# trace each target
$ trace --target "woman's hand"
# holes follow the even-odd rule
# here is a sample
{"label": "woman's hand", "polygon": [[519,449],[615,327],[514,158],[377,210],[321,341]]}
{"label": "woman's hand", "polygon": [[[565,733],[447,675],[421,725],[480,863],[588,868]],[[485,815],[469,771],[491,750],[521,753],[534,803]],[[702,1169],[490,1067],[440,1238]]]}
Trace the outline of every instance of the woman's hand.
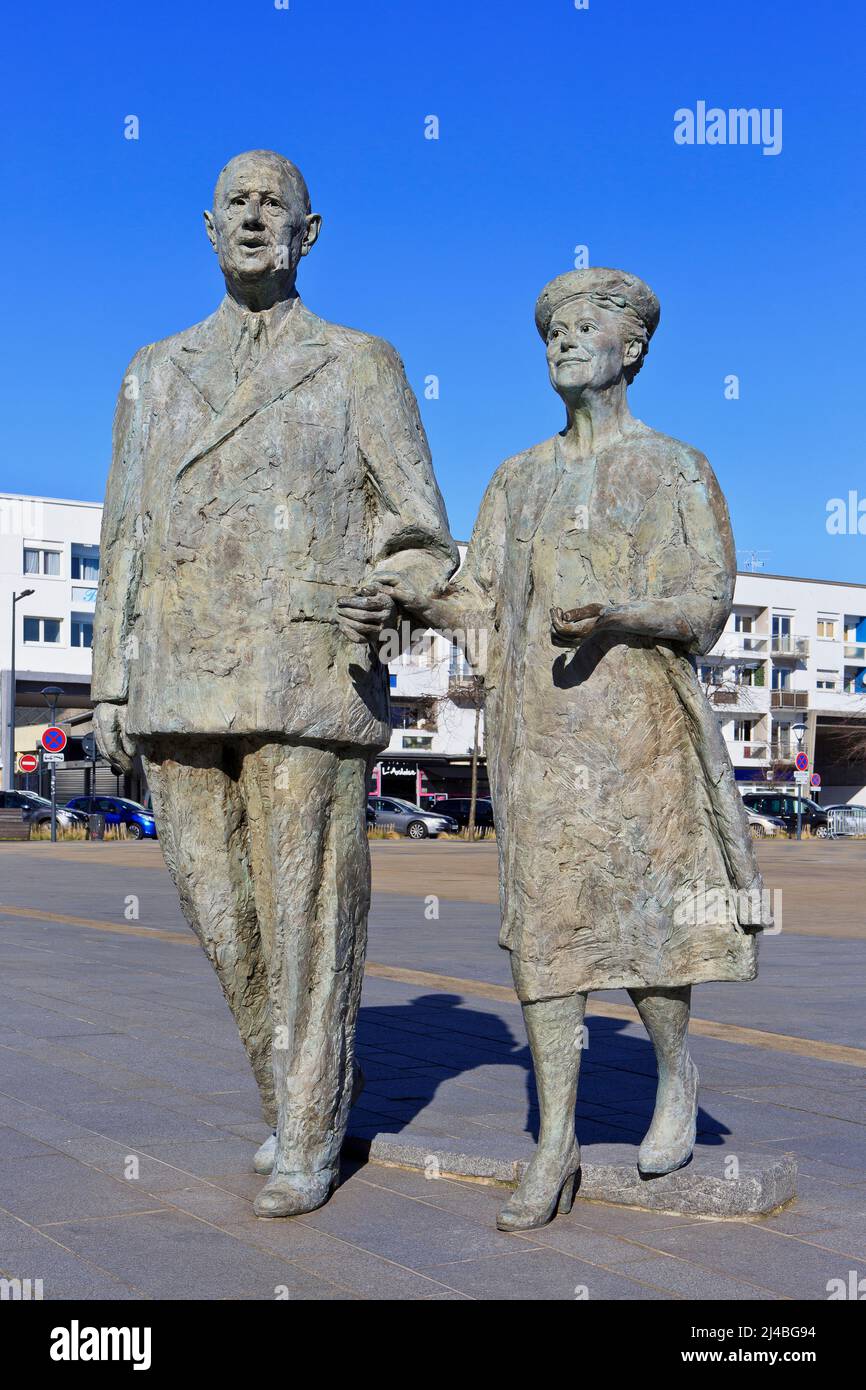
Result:
{"label": "woman's hand", "polygon": [[396,603],[390,593],[370,585],[358,589],[355,593],[337,599],[337,617],[340,630],[354,643],[374,642],[379,639],[383,630],[394,623],[396,616]]}
{"label": "woman's hand", "polygon": [[555,645],[566,646],[577,645],[588,637],[596,630],[600,616],[603,611],[601,604],[593,603],[574,609],[565,611],[560,608],[551,608],[551,636]]}

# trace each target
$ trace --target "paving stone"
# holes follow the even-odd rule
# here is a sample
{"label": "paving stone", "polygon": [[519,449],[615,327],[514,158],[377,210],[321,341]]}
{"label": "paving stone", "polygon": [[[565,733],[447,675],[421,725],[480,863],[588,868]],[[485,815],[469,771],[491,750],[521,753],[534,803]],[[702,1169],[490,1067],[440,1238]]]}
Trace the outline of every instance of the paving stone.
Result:
{"label": "paving stone", "polygon": [[156,1299],[229,1299],[248,1295],[266,1300],[275,1300],[279,1289],[287,1288],[289,1300],[353,1298],[353,1294],[274,1255],[250,1248],[237,1239],[174,1209],[151,1214],[107,1220],[70,1222],[52,1230],[72,1250]]}
{"label": "paving stone", "polygon": [[0,1162],[9,1159],[23,1159],[51,1153],[51,1147],[43,1143],[18,1129],[4,1125],[0,1129]]}
{"label": "paving stone", "polygon": [[719,1221],[705,1223],[671,1232],[659,1232],[653,1238],[654,1247],[666,1254],[675,1254],[707,1270],[745,1281],[789,1298],[826,1299],[828,1280],[840,1277],[845,1278],[850,1265],[845,1256],[796,1237],[772,1234],[767,1222],[758,1224]]}
{"label": "paving stone", "polygon": [[493,1256],[427,1266],[421,1271],[431,1274],[477,1299],[511,1301],[546,1300],[575,1302],[615,1299],[625,1301],[662,1300],[672,1297],[670,1293],[645,1281],[551,1251],[531,1249]]}
{"label": "paving stone", "polygon": [[0,1212],[0,1274],[7,1279],[31,1280],[31,1296],[36,1298],[40,1291],[35,1281],[41,1281],[41,1297],[43,1301],[66,1299],[82,1300],[103,1299],[114,1301],[136,1299],[142,1296],[127,1284],[68,1251],[47,1233],[43,1233],[5,1213]]}
{"label": "paving stone", "polygon": [[778,1294],[745,1281],[728,1277],[722,1273],[706,1269],[682,1259],[656,1257],[632,1262],[627,1265],[628,1276],[690,1300],[750,1301],[778,1301]]}
{"label": "paving stone", "polygon": [[0,1207],[11,1213],[36,1225],[82,1216],[108,1215],[152,1208],[159,1203],[131,1183],[118,1180],[67,1157],[49,1152],[43,1156],[0,1160]]}

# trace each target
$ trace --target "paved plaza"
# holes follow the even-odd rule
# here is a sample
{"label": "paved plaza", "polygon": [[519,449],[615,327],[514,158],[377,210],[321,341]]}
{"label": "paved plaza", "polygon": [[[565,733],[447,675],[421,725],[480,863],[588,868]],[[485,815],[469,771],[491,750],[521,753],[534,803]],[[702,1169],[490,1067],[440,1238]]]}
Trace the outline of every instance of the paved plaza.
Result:
{"label": "paved plaza", "polygon": [[[249,1167],[263,1134],[254,1082],[217,980],[184,922],[157,846],[145,844],[0,845],[0,1274],[42,1280],[45,1299],[766,1299],[827,1299],[828,1282],[866,1273],[866,842],[767,843],[759,848],[769,885],[783,891],[783,931],[763,941],[760,979],[752,985],[706,985],[695,990],[692,1048],[702,1079],[698,1148],[735,1156],[794,1154],[799,1164],[799,1198],[776,1216],[725,1221],[675,1216],[578,1200],[571,1215],[529,1235],[501,1235],[493,1224],[506,1190],[498,1185],[431,1176],[368,1160],[363,1149],[379,1136],[426,1148],[518,1158],[531,1154],[537,1115],[521,1012],[511,991],[507,957],[496,945],[495,845],[373,841],[374,895],[359,1044],[367,1085],[353,1116],[343,1183],[325,1209],[291,1221],[258,1220],[251,1204],[263,1181]],[[588,1163],[638,1145],[652,1113],[655,1060],[624,993],[592,996],[577,1126]]]}

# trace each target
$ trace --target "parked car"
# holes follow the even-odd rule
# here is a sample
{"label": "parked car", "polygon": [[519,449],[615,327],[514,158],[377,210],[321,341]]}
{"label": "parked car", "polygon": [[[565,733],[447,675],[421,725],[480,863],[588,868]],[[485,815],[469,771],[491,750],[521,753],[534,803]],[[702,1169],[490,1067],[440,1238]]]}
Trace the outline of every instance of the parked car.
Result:
{"label": "parked car", "polygon": [[[448,797],[439,800],[428,799],[428,809],[435,814],[449,816],[455,820],[460,828],[466,827],[469,821],[470,805],[470,797]],[[492,801],[488,798],[477,798],[476,803],[476,812],[475,823],[478,828],[484,830],[493,828],[494,824]]]}
{"label": "parked car", "polygon": [[157,834],[154,816],[139,803],[125,798],[106,796],[81,796],[71,799],[67,804],[67,808],[82,812],[87,817],[92,814],[101,814],[105,816],[106,826],[125,825],[128,836],[133,839],[152,838],[157,839]]}
{"label": "parked car", "polygon": [[781,817],[775,816],[763,815],[746,807],[750,833],[755,838],[761,838],[786,833],[786,826]]}
{"label": "parked car", "polygon": [[[747,793],[743,799],[747,809],[763,816],[777,817],[782,820],[788,833],[796,833],[798,799],[794,794],[775,793]],[[802,801],[802,825],[821,838],[830,836],[829,819],[825,810],[811,799],[804,797]]]}
{"label": "parked car", "polygon": [[[51,801],[31,791],[19,790],[0,791],[0,809],[12,810],[20,808],[22,812],[22,819],[26,822],[39,825],[49,823],[51,819]],[[57,807],[57,824],[65,828],[72,828],[77,825],[86,825],[87,817],[76,810],[65,807]]]}
{"label": "parked car", "polygon": [[398,798],[388,797],[370,797],[368,803],[375,815],[377,826],[395,829],[413,839],[434,838],[442,832],[456,832],[459,828],[456,820],[449,816],[427,811],[415,804]]}

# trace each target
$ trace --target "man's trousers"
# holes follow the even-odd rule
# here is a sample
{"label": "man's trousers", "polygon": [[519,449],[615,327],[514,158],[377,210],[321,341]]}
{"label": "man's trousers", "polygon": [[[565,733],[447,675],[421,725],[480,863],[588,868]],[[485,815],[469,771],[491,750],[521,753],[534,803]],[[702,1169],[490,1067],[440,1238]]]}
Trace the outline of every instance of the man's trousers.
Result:
{"label": "man's trousers", "polygon": [[276,1130],[280,1171],[311,1173],[337,1165],[351,1105],[355,1029],[362,982],[370,892],[370,863],[366,829],[366,785],[372,758],[368,750],[248,738],[163,737],[143,740],[141,749],[163,852],[187,918],[215,968],[250,1059],[262,1099],[265,1123]]}

